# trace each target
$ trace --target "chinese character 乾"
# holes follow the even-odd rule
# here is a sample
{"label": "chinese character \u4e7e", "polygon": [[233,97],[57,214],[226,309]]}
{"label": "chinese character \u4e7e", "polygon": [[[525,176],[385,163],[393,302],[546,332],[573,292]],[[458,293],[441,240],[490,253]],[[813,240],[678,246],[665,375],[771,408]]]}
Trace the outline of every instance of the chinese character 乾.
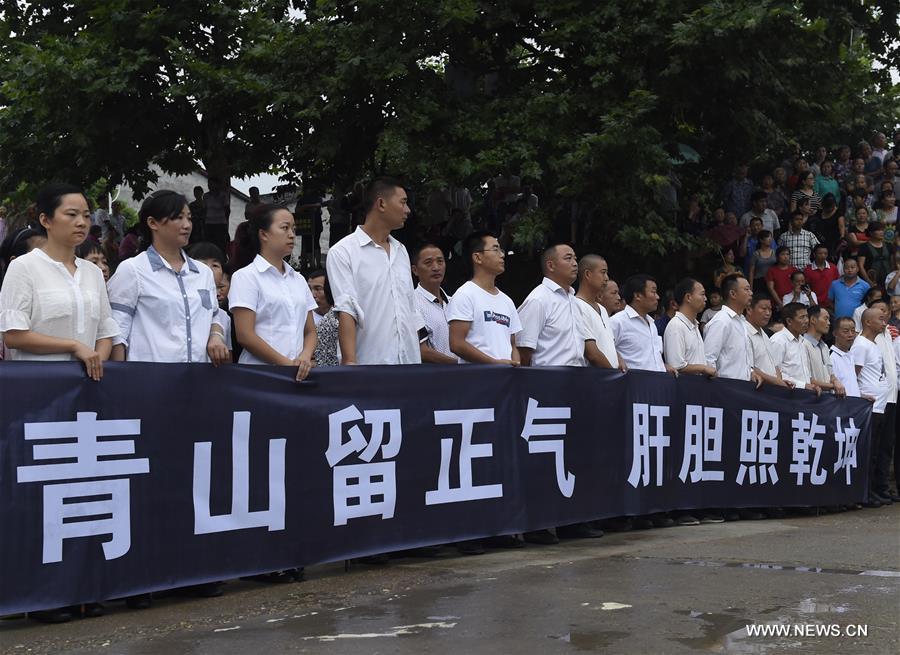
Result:
{"label": "chinese character \u4e7e", "polygon": [[851,468],[857,468],[857,445],[860,429],[855,426],[855,422],[853,418],[848,418],[848,424],[845,429],[842,425],[841,419],[839,416],[836,420],[835,440],[838,446],[838,456],[832,472],[837,473],[842,467],[845,471],[846,479],[846,484],[851,484]]}
{"label": "chinese character \u4e7e", "polygon": [[550,407],[540,408],[536,400],[529,398],[527,408],[525,425],[520,436],[528,442],[529,453],[548,453],[554,455],[557,484],[560,491],[565,497],[570,498],[574,492],[575,476],[566,470],[564,456],[564,439],[540,440],[529,440],[533,436],[557,436],[564,437],[566,433],[566,426],[565,422],[557,423],[535,423],[541,420],[567,420],[571,418],[571,407]]}
{"label": "chinese character \u4e7e", "polygon": [[249,445],[251,412],[234,412],[232,432],[232,513],[212,516],[210,511],[211,467],[212,442],[198,442],[194,444],[193,492],[195,521],[194,534],[206,534],[251,528],[267,527],[269,532],[283,530],[285,526],[285,456],[286,438],[270,439],[268,451],[268,487],[269,509],[254,511],[249,510],[250,489],[249,478]]}
{"label": "chinese character \u4e7e", "polygon": [[478,423],[492,423],[494,419],[494,408],[434,411],[435,425],[461,425],[461,436],[458,455],[459,487],[451,487],[450,475],[454,441],[452,436],[441,438],[441,460],[437,489],[426,491],[426,505],[432,505],[503,497],[503,484],[474,485],[473,481],[472,460],[492,457],[493,449],[490,443],[472,443],[474,427]]}
{"label": "chinese character \u4e7e", "polygon": [[743,410],[741,422],[741,434],[740,465],[736,480],[739,485],[743,485],[745,478],[749,472],[749,484],[756,484],[758,480],[762,485],[769,481],[773,484],[779,482],[776,467],[778,459],[778,445],[779,417],[776,412],[770,412],[750,410]]}
{"label": "chinese character \u4e7e", "polygon": [[724,472],[720,470],[707,470],[703,467],[708,463],[721,463],[722,459],[721,451],[722,443],[723,409],[705,407],[697,405],[687,405],[685,411],[684,453],[679,477],[684,483],[689,475],[692,483],[700,481],[724,481]]}
{"label": "chinese character \u4e7e", "polygon": [[[826,470],[820,468],[820,459],[823,442],[816,436],[825,434],[825,427],[819,424],[817,415],[812,413],[812,420],[806,419],[804,413],[798,413],[797,418],[792,420],[793,435],[792,462],[789,471],[797,475],[796,482],[798,486],[804,484],[804,478],[808,474],[813,485],[823,485],[827,476]],[[810,448],[813,452],[813,461],[810,465]]]}
{"label": "chinese character \u4e7e", "polygon": [[121,478],[47,485],[43,486],[43,563],[62,562],[62,547],[64,539],[91,536],[110,535],[110,539],[102,544],[105,559],[110,560],[123,556],[130,548],[130,481],[123,476],[149,473],[149,460],[145,458],[111,459],[107,457],[135,454],[134,439],[108,440],[98,441],[98,437],[113,436],[138,436],[140,432],[140,419],[98,420],[95,412],[77,412],[75,421],[25,423],[23,437],[27,440],[51,440],[68,442],[33,445],[34,460],[71,460],[63,462],[17,467],[18,483],[69,480],[88,478]]}
{"label": "chinese character \u4e7e", "polygon": [[[651,459],[655,459],[655,486],[662,486],[664,449],[670,446],[670,436],[664,433],[664,419],[670,415],[670,407],[633,403],[633,462],[628,482],[634,487],[650,485]],[[653,420],[653,429],[651,432],[651,416]],[[652,458],[650,450],[655,451]]]}
{"label": "chinese character \u4e7e", "polygon": [[[399,409],[381,410],[370,410],[360,413],[356,406],[352,405],[329,415],[329,445],[325,456],[333,471],[333,492],[334,526],[346,525],[349,519],[370,516],[379,516],[383,519],[393,518],[396,502],[396,466],[394,461],[372,462],[380,449],[383,461],[398,456],[402,441],[401,416]],[[365,463],[336,465],[341,461],[354,454]],[[359,425],[360,420],[372,429],[368,441]],[[383,443],[387,426],[387,443]],[[344,441],[345,430],[349,439]]]}

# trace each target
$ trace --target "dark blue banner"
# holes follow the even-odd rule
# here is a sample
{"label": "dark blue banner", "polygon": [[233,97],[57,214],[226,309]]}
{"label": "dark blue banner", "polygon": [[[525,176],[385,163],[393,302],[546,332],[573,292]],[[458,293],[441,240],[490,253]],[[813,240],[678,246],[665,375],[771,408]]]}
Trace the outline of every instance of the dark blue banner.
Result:
{"label": "dark blue banner", "polygon": [[867,401],[779,389],[756,390],[748,383],[636,371],[628,373],[572,368],[520,369],[479,366],[353,367],[315,370],[308,382],[294,383],[291,370],[265,367],[107,363],[101,383],[86,380],[79,365],[4,362],[0,372],[0,614],[88,602],[432,544],[525,531],[607,517],[694,508],[838,505],[865,499],[871,406]]}

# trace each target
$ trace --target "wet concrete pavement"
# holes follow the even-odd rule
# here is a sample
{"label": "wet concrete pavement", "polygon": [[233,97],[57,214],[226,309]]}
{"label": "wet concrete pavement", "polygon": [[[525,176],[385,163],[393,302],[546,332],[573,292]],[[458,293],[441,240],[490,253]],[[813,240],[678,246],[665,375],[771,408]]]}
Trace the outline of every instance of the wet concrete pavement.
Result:
{"label": "wet concrete pavement", "polygon": [[[347,574],[341,565],[314,567],[304,583],[273,586],[249,582],[228,583],[225,596],[215,599],[163,598],[147,611],[128,611],[119,603],[110,604],[107,616],[46,627],[20,619],[0,622],[0,653],[214,654],[218,655],[298,653],[597,653],[898,653],[900,642],[900,507],[816,517],[706,525],[608,535],[602,539],[461,557],[449,548],[437,558],[396,560],[384,568],[355,564]],[[834,626],[840,636],[750,636],[747,624]]]}

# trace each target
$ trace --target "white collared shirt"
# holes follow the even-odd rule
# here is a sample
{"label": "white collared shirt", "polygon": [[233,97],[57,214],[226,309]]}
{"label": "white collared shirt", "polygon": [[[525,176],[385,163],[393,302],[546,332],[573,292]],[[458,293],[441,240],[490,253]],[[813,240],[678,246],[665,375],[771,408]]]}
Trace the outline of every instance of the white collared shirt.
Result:
{"label": "white collared shirt", "polygon": [[744,326],[750,338],[752,361],[753,367],[768,375],[777,376],[776,364],[772,355],[770,340],[768,336],[762,328],[756,328],[744,319]]}
{"label": "white collared shirt", "polygon": [[[92,263],[80,258],[75,259],[76,272],[73,276],[63,264],[52,259],[42,250],[38,248],[13,260],[6,272],[0,292],[0,333],[12,330],[29,331],[56,338],[79,341],[93,350],[97,340],[117,336],[118,328],[112,317],[106,287],[100,269]],[[71,361],[75,357],[70,353],[37,354],[8,348],[6,359],[37,361]]]}
{"label": "white collared shirt", "polygon": [[860,397],[860,391],[856,373],[854,357],[850,351],[845,352],[833,345],[830,350],[831,356],[832,369],[835,376],[845,387],[847,396],[854,397]]}
{"label": "white collared shirt", "polygon": [[595,340],[597,347],[606,357],[613,368],[618,368],[619,364],[618,357],[615,346],[615,342],[611,326],[611,320],[606,308],[598,303],[590,303],[576,296],[575,307],[580,315],[584,332]]}
{"label": "white collared shirt", "polygon": [[194,260],[181,253],[184,263],[179,273],[151,246],[148,250],[122,262],[109,282],[109,295],[112,314],[119,326],[119,335],[113,342],[127,346],[127,361],[175,363],[208,362],[207,345],[212,323],[222,324],[217,317],[220,312],[216,300],[215,281],[211,270],[204,264]]}
{"label": "white collared shirt", "polygon": [[[245,308],[255,312],[255,333],[277,352],[288,359],[296,359],[304,348],[304,328],[309,315],[317,306],[304,277],[285,263],[283,275],[261,255],[257,255],[252,263],[233,273],[228,297],[230,309]],[[240,364],[267,364],[244,348],[239,359]]]}
{"label": "white collared shirt", "polygon": [[558,284],[548,278],[544,277],[540,285],[536,286],[518,309],[522,330],[516,337],[517,346],[533,349],[532,366],[585,366],[584,350],[585,342],[588,338],[583,329],[576,305],[579,301],[575,297],[575,291],[570,287],[567,291]]}
{"label": "white collared shirt", "polygon": [[704,328],[704,338],[707,364],[715,368],[719,377],[749,381],[753,362],[753,353],[749,335],[746,329],[744,318],[724,304]]}
{"label": "white collared shirt", "polygon": [[421,363],[418,331],[426,325],[416,306],[409,256],[404,246],[392,236],[388,237],[390,252],[375,243],[360,226],[355,232],[345,237],[329,250],[326,264],[329,282],[336,300],[335,311],[349,314],[357,322],[356,351],[357,364],[406,364]]}
{"label": "white collared shirt", "polygon": [[676,311],[675,317],[669,321],[664,332],[664,348],[665,360],[668,365],[677,370],[681,370],[690,365],[701,365],[706,366],[706,360],[704,342],[697,322],[690,320],[680,311]]}
{"label": "white collared shirt", "polygon": [[770,340],[773,356],[782,373],[784,379],[792,382],[798,387],[803,388],[812,381],[811,369],[808,352],[803,342],[803,335],[795,337],[788,329],[784,328],[774,335]]}
{"label": "white collared shirt", "polygon": [[450,297],[440,288],[441,299],[439,299],[419,284],[415,289],[415,297],[418,309],[425,323],[425,328],[428,334],[420,341],[425,342],[436,351],[451,357],[455,357],[449,347],[449,330],[447,310]]}
{"label": "white collared shirt", "polygon": [[641,317],[632,306],[627,305],[624,309],[613,316],[610,320],[615,341],[617,351],[629,368],[665,372],[665,368],[662,356],[662,343],[654,322],[647,316]]}

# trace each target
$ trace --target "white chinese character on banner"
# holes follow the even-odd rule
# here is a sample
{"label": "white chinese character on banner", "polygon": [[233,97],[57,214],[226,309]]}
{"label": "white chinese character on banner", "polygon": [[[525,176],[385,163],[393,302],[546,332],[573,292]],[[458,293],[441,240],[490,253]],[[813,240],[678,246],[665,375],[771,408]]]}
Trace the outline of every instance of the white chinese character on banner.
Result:
{"label": "white chinese character on banner", "polygon": [[773,485],[779,481],[776,466],[778,459],[778,447],[779,417],[776,412],[770,412],[750,410],[742,410],[741,433],[740,464],[736,480],[739,485],[744,484],[745,478],[749,472],[749,484],[759,483],[764,484],[769,480]]}
{"label": "white chinese character on banner", "polygon": [[[825,483],[827,475],[827,470],[820,468],[820,459],[823,443],[821,439],[816,439],[817,435],[824,435],[826,431],[824,426],[818,424],[818,416],[813,413],[811,421],[806,419],[804,413],[798,413],[797,418],[792,420],[793,436],[793,446],[792,450],[793,460],[789,470],[797,475],[796,483],[799,487],[804,484],[804,477],[808,474],[813,485],[821,485]],[[813,461],[810,465],[810,448],[813,452]]]}
{"label": "white chinese character on banner", "polygon": [[687,405],[685,411],[684,452],[679,478],[685,483],[689,474],[692,483],[700,481],[724,481],[724,472],[720,470],[705,470],[704,466],[708,463],[722,463],[722,441],[723,409],[705,407],[697,405]]}
{"label": "white chinese character on banner", "polygon": [[232,500],[231,513],[213,516],[210,511],[211,467],[212,442],[198,442],[194,445],[193,492],[195,521],[194,534],[206,534],[244,529],[265,527],[270,531],[284,530],[285,524],[285,456],[286,438],[270,439],[268,451],[268,489],[269,509],[254,511],[249,510],[250,489],[249,482],[249,445],[251,412],[234,412],[232,432]]}
{"label": "white chinese character on banner", "polygon": [[[344,409],[329,415],[329,445],[325,456],[333,471],[333,492],[334,526],[346,525],[349,519],[371,516],[379,516],[383,519],[393,518],[396,502],[396,479],[395,462],[382,461],[372,462],[380,448],[382,460],[397,457],[402,443],[401,414],[399,409],[359,411],[354,404]],[[365,463],[337,465],[342,460],[355,454]],[[371,433],[368,441],[358,425],[360,421],[371,427]],[[388,442],[384,443],[386,425],[388,429]],[[345,428],[348,440],[344,442]]]}
{"label": "white chinese character on banner", "polygon": [[[652,465],[651,459],[655,459],[655,486],[662,486],[664,450],[670,445],[670,436],[664,433],[664,419],[670,415],[670,407],[633,403],[633,462],[628,482],[634,487],[651,485],[650,472]],[[654,428],[651,433],[651,417],[653,418]],[[650,450],[655,451],[652,458]]]}
{"label": "white chinese character on banner", "polygon": [[459,487],[451,487],[450,475],[454,437],[441,438],[441,460],[437,489],[426,491],[426,505],[432,505],[503,497],[503,484],[473,485],[472,460],[482,458],[489,458],[493,455],[492,443],[472,444],[475,423],[492,423],[494,419],[494,408],[434,411],[435,425],[461,425],[461,436],[458,459]]}
{"label": "white chinese character on banner", "polygon": [[19,483],[98,478],[117,478],[47,485],[43,486],[43,563],[62,562],[63,539],[80,537],[110,535],[110,539],[102,544],[105,560],[120,558],[130,549],[131,537],[130,504],[130,481],[123,476],[149,473],[149,460],[145,458],[107,459],[112,456],[133,455],[135,451],[134,439],[101,440],[97,437],[116,436],[140,436],[140,419],[98,420],[96,412],[77,412],[75,421],[28,423],[24,425],[24,440],[52,440],[65,442],[33,446],[33,460],[71,460],[60,462],[17,467],[17,479]]}
{"label": "white chinese character on banner", "polygon": [[521,436],[528,443],[529,453],[548,453],[554,455],[557,484],[559,489],[563,496],[570,498],[573,494],[575,482],[575,476],[566,470],[564,454],[564,439],[530,440],[533,436],[557,436],[564,437],[566,433],[566,426],[565,422],[557,423],[535,423],[541,420],[567,420],[571,418],[571,407],[539,407],[538,401],[529,397],[528,401],[525,424]]}
{"label": "white chinese character on banner", "polygon": [[855,426],[855,422],[853,418],[849,418],[847,427],[843,428],[840,416],[836,420],[835,440],[838,446],[838,456],[833,469],[833,473],[837,473],[842,467],[845,471],[846,479],[846,484],[851,484],[851,468],[857,468],[857,443],[860,430]]}

